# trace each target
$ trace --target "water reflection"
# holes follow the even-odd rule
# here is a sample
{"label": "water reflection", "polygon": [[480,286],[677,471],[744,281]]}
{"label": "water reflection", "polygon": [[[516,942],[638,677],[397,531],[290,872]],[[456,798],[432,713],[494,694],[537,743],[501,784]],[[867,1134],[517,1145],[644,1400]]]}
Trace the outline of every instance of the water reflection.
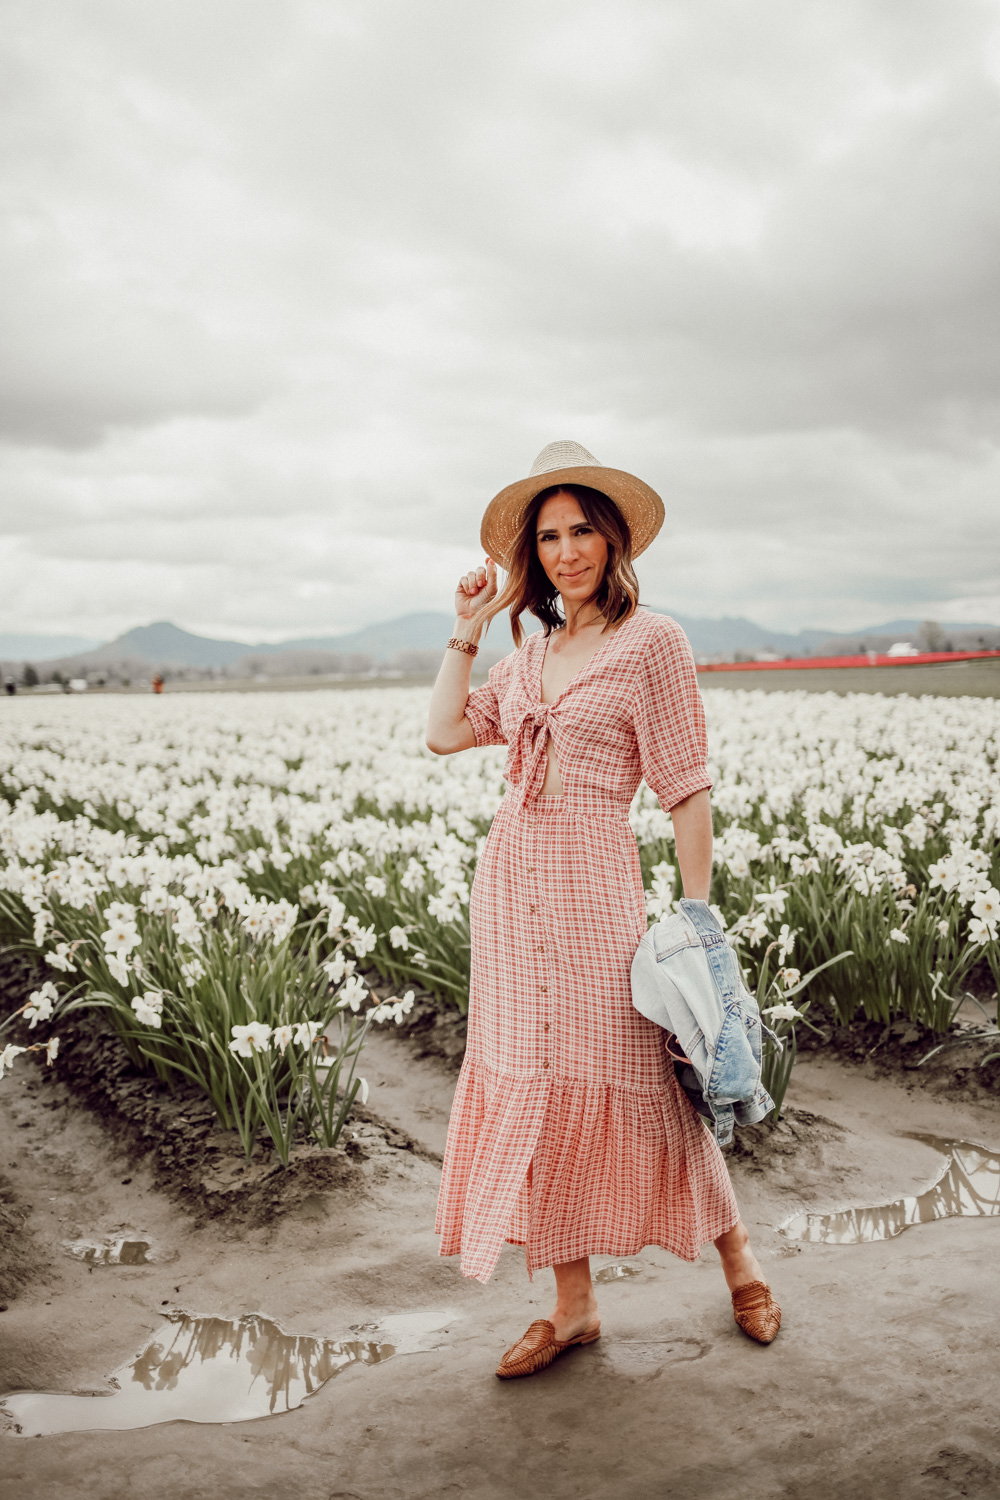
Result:
{"label": "water reflection", "polygon": [[638,1267],[623,1263],[616,1263],[604,1267],[595,1274],[594,1281],[603,1284],[619,1281],[640,1275]]}
{"label": "water reflection", "polygon": [[945,1168],[938,1180],[923,1193],[903,1196],[885,1205],[846,1209],[832,1214],[799,1214],[782,1225],[782,1233],[792,1239],[815,1243],[852,1244],[883,1240],[896,1236],[910,1226],[957,1216],[979,1217],[1000,1215],[1000,1155],[970,1143],[930,1135],[913,1133],[910,1138],[921,1140],[939,1151],[947,1158]]}
{"label": "water reflection", "polygon": [[18,1433],[28,1436],[92,1429],[127,1430],[173,1420],[217,1423],[240,1421],[294,1409],[336,1375],[353,1364],[375,1365],[396,1353],[395,1345],[361,1339],[338,1342],[286,1334],[271,1320],[254,1315],[233,1321],[176,1314],[168,1316],[168,1329],[132,1361],[113,1372],[111,1393],[96,1396],[29,1392],[0,1399],[0,1411],[12,1417]]}
{"label": "water reflection", "polygon": [[92,1265],[122,1265],[131,1266],[148,1264],[161,1258],[152,1252],[151,1241],[118,1238],[99,1241],[67,1241],[64,1247],[73,1257]]}

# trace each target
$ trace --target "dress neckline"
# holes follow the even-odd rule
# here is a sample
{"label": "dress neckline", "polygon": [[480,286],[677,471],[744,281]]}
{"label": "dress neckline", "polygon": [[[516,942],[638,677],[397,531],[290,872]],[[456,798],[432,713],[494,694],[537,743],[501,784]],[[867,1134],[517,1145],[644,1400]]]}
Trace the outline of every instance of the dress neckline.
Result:
{"label": "dress neckline", "polygon": [[[621,623],[608,639],[601,644],[593,654],[574,675],[551,703],[544,706],[552,708],[557,705],[566,694],[618,638],[638,616],[641,606],[637,606],[631,615]],[[538,703],[544,703],[542,696],[542,678],[549,641],[553,632],[543,636],[542,648],[538,656],[537,676],[535,696]]]}

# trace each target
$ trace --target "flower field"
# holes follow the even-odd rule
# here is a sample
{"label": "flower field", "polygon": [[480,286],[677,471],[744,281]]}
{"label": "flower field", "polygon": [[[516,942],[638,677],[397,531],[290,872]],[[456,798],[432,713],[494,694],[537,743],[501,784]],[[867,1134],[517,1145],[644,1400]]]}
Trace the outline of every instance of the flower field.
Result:
{"label": "flower field", "polygon": [[[413,994],[377,1002],[360,972],[373,967],[401,990],[414,983],[463,1008],[469,967],[468,902],[476,860],[502,792],[503,750],[474,751],[439,761],[423,748],[424,689],[301,694],[7,701],[0,716],[0,940],[32,947],[51,973],[23,1011],[29,1028],[52,1023],[68,1004],[104,1006],[133,1057],[163,1078],[191,1078],[209,1092],[223,1126],[239,1130],[248,1154],[262,1130],[285,1161],[297,1134],[333,1144],[364,1081],[356,1071],[366,1028],[405,1016]],[[706,691],[716,823],[715,901],[749,977],[787,1028],[802,976],[828,963],[809,989],[815,1014],[886,1020],[902,1014],[939,1032],[947,1030],[970,969],[984,961],[997,984],[1000,919],[1000,707],[995,700]],[[669,819],[643,787],[632,811],[652,921],[667,913],[680,894]],[[0,1077],[22,1049],[11,1042],[0,1054]]]}

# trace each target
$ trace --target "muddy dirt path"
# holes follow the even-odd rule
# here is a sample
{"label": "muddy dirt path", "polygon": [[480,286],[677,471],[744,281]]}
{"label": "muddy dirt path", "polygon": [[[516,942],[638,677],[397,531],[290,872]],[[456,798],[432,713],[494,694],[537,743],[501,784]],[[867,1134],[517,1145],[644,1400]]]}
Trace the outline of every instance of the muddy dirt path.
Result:
{"label": "muddy dirt path", "polygon": [[[230,1320],[261,1313],[292,1334],[328,1339],[357,1352],[298,1410],[225,1425],[171,1422],[131,1431],[85,1431],[38,1437],[0,1434],[4,1493],[39,1500],[162,1500],[268,1495],[273,1500],[437,1500],[441,1496],[624,1500],[666,1496],[687,1500],[841,1500],[843,1496],[938,1500],[1000,1492],[995,1416],[1000,1385],[995,1351],[1000,1322],[1000,1219],[955,1219],[914,1228],[889,1241],[847,1246],[789,1243],[774,1228],[796,1211],[876,1202],[928,1186],[943,1165],[939,1153],[900,1132],[920,1131],[1000,1146],[995,1106],[923,1096],[825,1060],[805,1059],[798,1065],[791,1101],[798,1111],[764,1163],[751,1157],[732,1162],[737,1191],[786,1318],[777,1342],[762,1350],[737,1331],[712,1251],[693,1267],[649,1249],[600,1288],[605,1337],[530,1381],[501,1383],[492,1374],[501,1349],[550,1307],[550,1274],[527,1283],[519,1250],[508,1248],[489,1287],[462,1280],[454,1262],[438,1259],[432,1225],[438,1168],[410,1152],[373,1150],[352,1186],[314,1194],[263,1228],[228,1230],[224,1217],[201,1226],[153,1187],[147,1170],[115,1147],[102,1127],[39,1072],[23,1065],[0,1086],[0,1168],[26,1207],[32,1256],[26,1285],[0,1316],[0,1390],[104,1391],[109,1374],[179,1326],[164,1321],[180,1311]],[[432,1150],[440,1150],[454,1072],[427,1059],[415,1063],[405,1041],[387,1034],[365,1056],[373,1106]],[[149,1264],[91,1266],[59,1246],[84,1239],[148,1244]],[[226,1383],[206,1364],[204,1415]],[[367,1364],[373,1348],[411,1350]]]}

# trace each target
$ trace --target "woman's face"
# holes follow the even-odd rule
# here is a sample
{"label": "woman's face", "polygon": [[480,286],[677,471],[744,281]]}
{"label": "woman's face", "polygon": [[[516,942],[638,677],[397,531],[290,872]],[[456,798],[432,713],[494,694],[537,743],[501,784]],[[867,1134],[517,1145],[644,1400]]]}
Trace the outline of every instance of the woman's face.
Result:
{"label": "woman's face", "polygon": [[539,560],[548,578],[565,600],[583,603],[596,593],[605,572],[608,550],[606,539],[586,518],[577,500],[565,491],[559,491],[547,499],[540,510],[536,524],[536,543]]}

